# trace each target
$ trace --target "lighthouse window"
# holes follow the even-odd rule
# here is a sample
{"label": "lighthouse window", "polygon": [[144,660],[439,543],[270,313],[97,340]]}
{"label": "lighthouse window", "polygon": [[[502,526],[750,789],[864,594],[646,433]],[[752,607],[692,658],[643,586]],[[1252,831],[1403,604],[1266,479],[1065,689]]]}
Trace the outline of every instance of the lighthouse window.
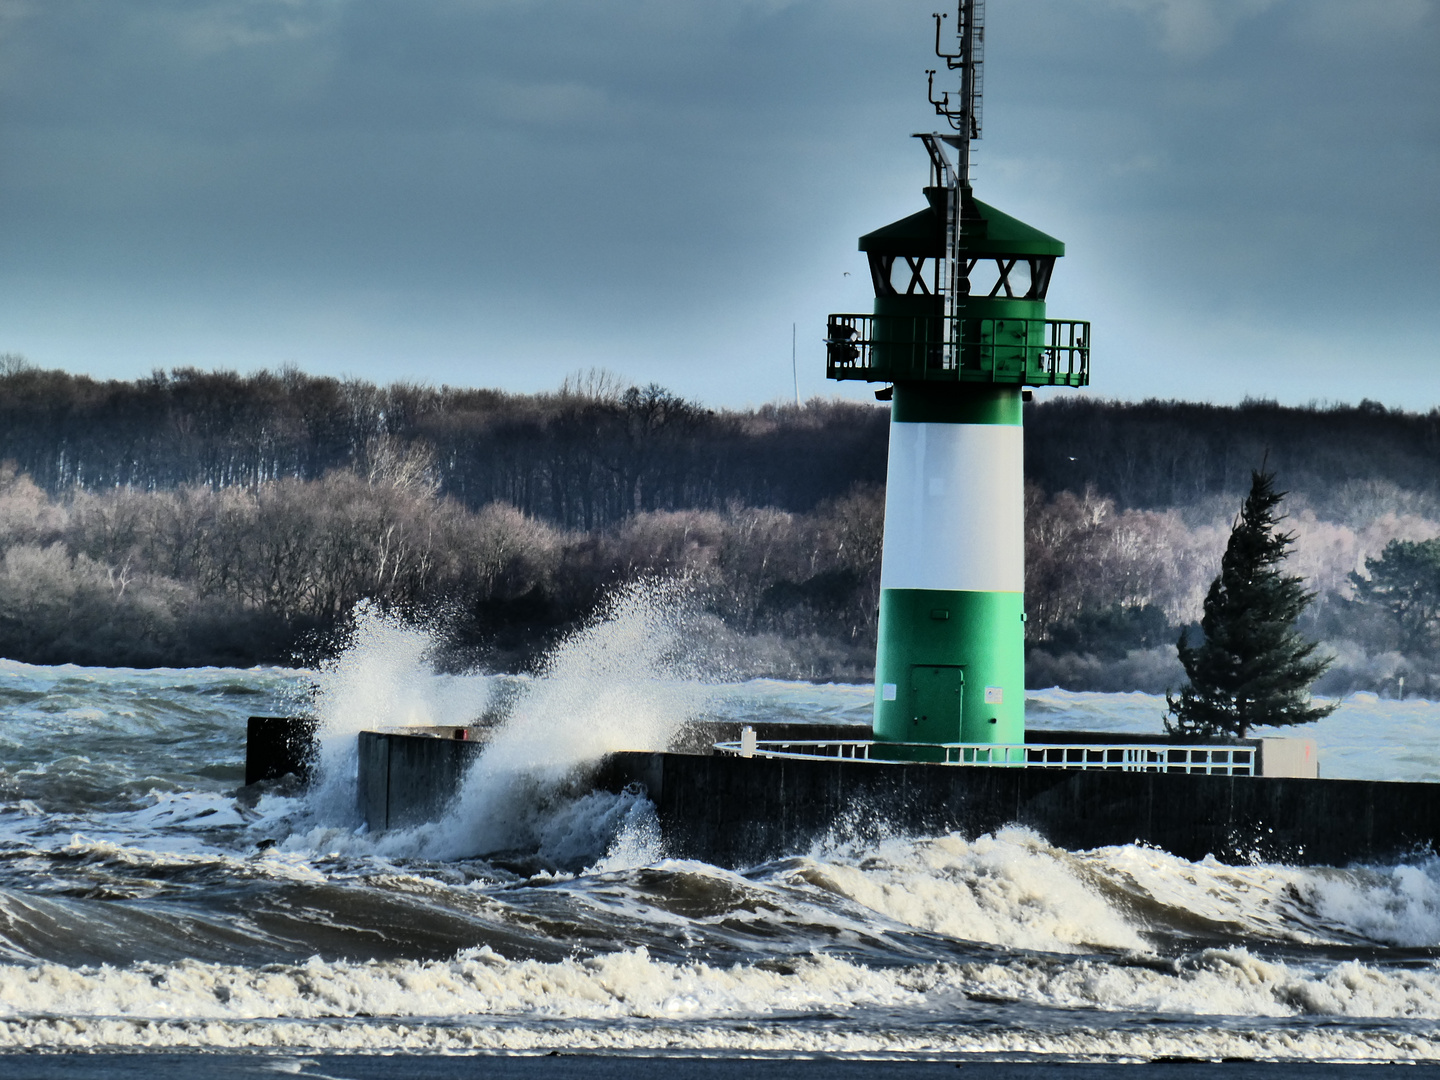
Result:
{"label": "lighthouse window", "polygon": [[[965,263],[971,296],[1041,300],[1045,298],[1054,262],[1053,257],[1030,258],[1001,256],[969,259]],[[942,291],[937,280],[940,261],[932,257],[870,254],[869,261],[876,295],[882,297],[928,295],[937,295]]]}
{"label": "lighthouse window", "polygon": [[897,294],[912,295],[929,295],[936,291],[932,287],[936,260],[919,257],[902,256],[895,259],[891,271],[891,282]]}
{"label": "lighthouse window", "polygon": [[994,286],[994,292],[990,295],[1002,295],[1017,297],[1027,296],[1030,285],[1030,270],[1028,261],[1021,259],[1000,261],[1001,274]]}
{"label": "lighthouse window", "polygon": [[938,293],[936,278],[939,263],[936,259],[924,256],[888,255],[878,255],[872,254],[869,259],[873,282],[877,296],[918,295],[933,295]]}
{"label": "lighthouse window", "polygon": [[1037,300],[1044,299],[1053,265],[1053,258],[1013,258],[999,257],[968,260],[969,295]]}

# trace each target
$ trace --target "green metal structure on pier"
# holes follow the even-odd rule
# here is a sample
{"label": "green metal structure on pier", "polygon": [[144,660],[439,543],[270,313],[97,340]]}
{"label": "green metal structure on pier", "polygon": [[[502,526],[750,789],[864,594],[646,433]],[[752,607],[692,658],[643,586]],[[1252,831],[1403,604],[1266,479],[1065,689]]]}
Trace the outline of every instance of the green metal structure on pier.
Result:
{"label": "green metal structure on pier", "polygon": [[875,291],[873,314],[832,314],[827,325],[827,377],[890,384],[876,396],[892,402],[873,724],[876,739],[901,743],[1021,744],[1024,740],[1024,561],[1022,401],[1029,398],[1027,387],[1088,385],[1090,324],[1047,319],[1045,300],[1056,258],[1064,255],[1064,243],[974,198],[970,182],[971,141],[980,135],[983,0],[959,0],[953,52],[941,47],[945,16],[936,15],[936,53],[962,78],[958,104],[945,92],[937,99],[930,71],[930,101],[952,130],[919,136],[931,159],[925,209],[861,237]]}

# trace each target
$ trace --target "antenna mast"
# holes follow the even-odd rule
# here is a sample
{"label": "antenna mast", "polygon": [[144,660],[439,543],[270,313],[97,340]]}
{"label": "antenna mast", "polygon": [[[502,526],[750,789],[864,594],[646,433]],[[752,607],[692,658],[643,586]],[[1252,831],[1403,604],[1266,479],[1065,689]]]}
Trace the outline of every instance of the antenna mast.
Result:
{"label": "antenna mast", "polygon": [[944,140],[957,148],[959,156],[957,165],[958,183],[967,190],[970,186],[971,141],[980,139],[982,126],[984,36],[984,0],[959,0],[956,27],[957,51],[947,51],[942,40],[943,23],[949,15],[935,12],[936,32],[935,54],[945,61],[948,71],[961,71],[961,84],[958,102],[951,102],[951,91],[944,91],[937,100],[934,89],[935,70],[928,70],[928,97],[937,114],[946,118],[951,128],[960,134]]}
{"label": "antenna mast", "polygon": [[[960,317],[970,290],[969,271],[972,264],[965,254],[962,222],[971,198],[971,142],[980,138],[984,39],[984,0],[958,0],[956,29],[957,51],[948,51],[942,37],[946,13],[934,13],[936,32],[935,53],[946,62],[947,71],[961,71],[959,101],[952,101],[950,90],[936,97],[934,86],[936,70],[927,70],[928,81],[927,96],[938,115],[945,117],[953,133],[920,134],[932,161],[932,186],[945,189],[945,254],[937,268],[936,289],[944,296],[945,333],[941,348],[943,369],[953,369],[960,363]],[[952,168],[946,145],[956,150],[959,159]]]}

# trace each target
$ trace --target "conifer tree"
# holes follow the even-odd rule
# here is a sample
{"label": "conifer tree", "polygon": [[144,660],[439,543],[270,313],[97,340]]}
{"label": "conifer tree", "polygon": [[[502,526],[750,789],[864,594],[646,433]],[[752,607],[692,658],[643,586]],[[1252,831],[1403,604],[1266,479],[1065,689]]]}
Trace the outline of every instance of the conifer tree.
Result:
{"label": "conifer tree", "polygon": [[1295,630],[1295,621],[1314,597],[1298,576],[1283,574],[1281,564],[1288,557],[1295,534],[1279,531],[1277,508],[1285,493],[1274,491],[1274,474],[1252,471],[1252,486],[1231,532],[1219,573],[1206,595],[1202,624],[1204,642],[1192,648],[1183,630],[1176,648],[1190,682],[1176,698],[1167,693],[1166,730],[1173,734],[1244,736],[1251,727],[1302,724],[1327,716],[1336,706],[1315,706],[1310,700],[1309,687],[1329,666],[1333,658],[1315,656],[1317,643],[1304,641]]}
{"label": "conifer tree", "polygon": [[1418,542],[1391,540],[1378,558],[1365,558],[1366,574],[1350,573],[1350,579],[1359,601],[1380,606],[1392,619],[1397,629],[1400,649],[1404,654],[1419,654],[1434,646],[1440,626],[1440,538]]}

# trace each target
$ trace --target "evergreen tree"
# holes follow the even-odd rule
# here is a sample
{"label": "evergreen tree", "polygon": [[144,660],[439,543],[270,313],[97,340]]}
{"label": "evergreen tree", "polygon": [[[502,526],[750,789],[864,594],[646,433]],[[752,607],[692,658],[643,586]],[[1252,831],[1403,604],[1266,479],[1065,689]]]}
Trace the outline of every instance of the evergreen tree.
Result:
{"label": "evergreen tree", "polygon": [[1167,694],[1166,730],[1173,734],[1244,736],[1251,727],[1302,724],[1327,716],[1336,706],[1314,706],[1309,697],[1309,686],[1328,668],[1333,658],[1315,657],[1316,643],[1304,641],[1296,632],[1294,622],[1314,597],[1299,577],[1282,573],[1280,565],[1288,556],[1295,534],[1279,531],[1276,509],[1285,494],[1274,490],[1272,472],[1252,472],[1252,488],[1232,529],[1219,573],[1206,595],[1202,624],[1204,642],[1192,648],[1183,630],[1176,649],[1190,681],[1177,698]]}
{"label": "evergreen tree", "polygon": [[1391,540],[1379,557],[1365,559],[1366,575],[1352,573],[1350,577],[1358,600],[1381,606],[1396,624],[1400,651],[1409,654],[1420,654],[1433,646],[1440,624],[1440,538],[1419,542]]}

